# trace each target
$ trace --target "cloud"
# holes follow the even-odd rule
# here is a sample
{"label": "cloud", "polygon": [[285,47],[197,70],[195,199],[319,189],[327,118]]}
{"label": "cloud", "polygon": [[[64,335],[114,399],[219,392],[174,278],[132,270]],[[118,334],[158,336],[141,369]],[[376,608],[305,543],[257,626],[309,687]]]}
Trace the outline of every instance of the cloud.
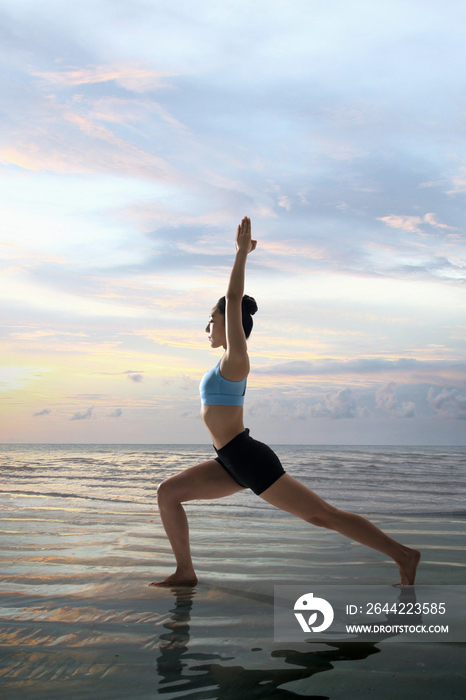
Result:
{"label": "cloud", "polygon": [[345,388],[333,394],[329,393],[324,396],[324,404],[320,402],[311,407],[311,413],[312,417],[319,418],[325,417],[334,419],[349,418],[353,418],[357,416],[357,409],[355,400],[352,393],[351,389]]}
{"label": "cloud", "polygon": [[260,375],[311,376],[339,375],[344,374],[369,375],[391,373],[410,374],[415,373],[419,376],[426,374],[448,372],[453,372],[466,376],[466,362],[443,360],[418,360],[414,358],[401,358],[394,360],[379,358],[364,358],[346,361],[336,360],[329,358],[324,358],[316,361],[296,360],[255,368],[253,372]]}
{"label": "cloud", "polygon": [[288,196],[285,195],[278,198],[278,206],[282,207],[289,211],[291,210],[291,204],[290,200]]}
{"label": "cloud", "polygon": [[118,408],[116,410],[106,416],[112,418],[117,418],[121,417],[122,413],[122,409]]}
{"label": "cloud", "polygon": [[404,230],[408,232],[412,232],[419,233],[423,235],[427,235],[425,231],[419,226],[424,223],[425,223],[436,229],[445,230],[456,230],[456,227],[441,223],[436,218],[437,214],[430,212],[432,213],[426,213],[423,217],[407,215],[391,215],[383,217],[377,217],[378,220],[383,221],[386,225],[390,227]]}
{"label": "cloud", "polygon": [[293,420],[305,420],[309,418],[311,409],[309,405],[301,401],[296,404],[293,411],[290,414],[290,418]]}
{"label": "cloud", "polygon": [[76,412],[70,419],[71,421],[80,420],[91,419],[92,417],[92,412],[94,407],[92,407],[83,412]]}
{"label": "cloud", "polygon": [[419,228],[419,224],[422,223],[422,218],[418,216],[410,216],[391,215],[383,217],[378,217],[378,220],[383,221],[387,225],[393,228],[396,228],[411,232],[421,232],[421,229]]}
{"label": "cloud", "polygon": [[142,374],[140,373],[127,372],[128,379],[136,383],[140,383],[142,382],[144,378]]}
{"label": "cloud", "polygon": [[415,416],[415,403],[411,401],[404,402],[399,406],[396,390],[396,382],[389,382],[378,388],[375,395],[376,406],[392,416],[410,418]]}
{"label": "cloud", "polygon": [[280,397],[277,392],[273,392],[265,399],[255,401],[249,405],[247,410],[249,415],[260,417],[283,417],[295,421],[301,421],[316,418],[340,419],[345,418],[369,418],[371,414],[367,407],[358,407],[351,388],[345,388],[336,392],[325,394],[323,400],[314,404],[304,401],[295,401]]}
{"label": "cloud", "polygon": [[432,213],[428,213],[424,215],[424,221],[432,226],[432,227],[440,229],[445,229],[456,230],[455,227],[449,226],[451,225],[443,224],[441,223],[436,220],[436,214]]}
{"label": "cloud", "polygon": [[196,419],[194,420],[200,419],[200,414],[198,410],[185,410],[180,413],[179,416],[184,419]]}
{"label": "cloud", "polygon": [[[233,2],[212,13],[212,2],[196,4],[195,19],[189,2],[174,9],[170,3],[30,3],[35,12],[24,12],[9,0],[3,7],[2,131],[0,149],[9,221],[2,218],[3,235],[30,243],[32,253],[14,255],[5,285],[11,328],[59,330],[74,320],[82,335],[75,346],[49,338],[19,341],[11,354],[49,352],[48,366],[55,368],[69,356],[71,362],[59,370],[91,394],[100,373],[87,357],[123,356],[148,370],[127,372],[130,382],[151,382],[154,350],[174,369],[172,388],[166,394],[187,396],[188,383],[180,385],[180,372],[195,376],[199,346],[187,316],[220,280],[225,284],[233,256],[228,230],[234,233],[237,214],[251,214],[260,247],[248,265],[248,282],[263,290],[264,325],[257,324],[263,362],[274,366],[255,370],[259,375],[282,375],[290,384],[287,394],[262,411],[301,421],[314,415],[363,415],[345,394],[322,394],[351,385],[357,404],[363,383],[379,386],[392,379],[406,383],[407,374],[422,383],[422,402],[416,393],[417,408],[433,411],[425,401],[428,387],[462,387],[466,366],[450,361],[461,354],[452,330],[463,323],[459,287],[464,276],[464,205],[466,172],[459,148],[462,137],[465,45],[461,30],[461,2],[448,12],[414,3],[408,13],[393,12],[390,3],[366,3],[355,13],[348,2],[271,4],[240,2],[247,15],[246,29],[237,32],[245,16]],[[378,414],[389,418],[413,407],[380,391]],[[104,416],[119,399],[78,398],[68,397],[68,418],[78,404],[104,406]],[[410,281],[386,295],[380,278]],[[305,363],[285,363],[285,358],[312,358],[310,347],[328,358]],[[54,255],[61,266],[39,265],[39,256]],[[143,393],[120,381],[122,393]],[[429,288],[415,285],[421,279],[435,279]],[[100,369],[122,370],[118,360]],[[357,291],[362,278],[374,286]],[[395,360],[401,353],[421,360]],[[154,44],[154,25],[161,29]],[[299,4],[302,22],[295,20]],[[305,382],[307,376],[326,379]]]}
{"label": "cloud", "polygon": [[[21,77],[24,93],[18,102],[18,93],[4,96],[10,118],[0,141],[0,161],[33,171],[51,171],[57,173],[118,173],[125,177],[133,176],[151,180],[181,184],[190,179],[189,174],[178,170],[158,155],[158,149],[151,147],[152,139],[135,139],[133,122],[140,123],[142,111],[144,125],[157,132],[163,131],[164,140],[169,140],[171,132],[183,130],[183,125],[169,114],[168,109],[157,103],[151,104],[150,96],[144,100],[144,109],[138,109],[141,98],[122,100],[120,85],[141,92],[143,88],[161,84],[157,72],[128,66],[119,68],[101,66],[61,72],[32,72],[33,77],[41,76],[41,80],[32,80],[26,66]],[[104,105],[92,84],[110,80],[108,89],[110,93]],[[74,88],[71,93],[60,88]],[[116,98],[112,108],[111,96]]]}
{"label": "cloud", "polygon": [[140,92],[168,86],[167,82],[162,78],[177,75],[177,73],[156,71],[142,67],[135,63],[127,64],[101,65],[92,65],[80,68],[72,68],[65,70],[51,72],[43,71],[31,71],[32,75],[42,79],[45,83],[63,88],[76,86],[114,81],[126,89],[136,92]]}
{"label": "cloud", "polygon": [[180,379],[180,388],[184,391],[190,391],[193,389],[198,387],[199,383],[199,382],[186,375],[182,375]]}
{"label": "cloud", "polygon": [[434,389],[432,386],[429,390],[427,398],[429,403],[436,412],[443,418],[466,419],[466,396],[460,394],[460,392],[456,389],[449,390],[444,388],[437,396],[434,396]]}
{"label": "cloud", "polygon": [[402,417],[410,418],[415,416],[416,408],[416,407],[415,403],[411,401],[407,401],[402,403],[400,408],[399,409],[399,415]]}
{"label": "cloud", "polygon": [[36,412],[32,415],[35,417],[44,415],[48,415],[52,412],[51,411],[50,409],[43,409],[42,411]]}
{"label": "cloud", "polygon": [[247,404],[247,411],[248,415],[256,417],[281,417],[289,415],[290,411],[289,407],[289,403],[284,400],[275,392],[270,392],[265,398],[252,401]]}
{"label": "cloud", "polygon": [[246,408],[248,415],[261,418],[284,418],[292,420],[304,420],[310,417],[311,408],[309,404],[304,401],[298,401],[284,397],[278,391],[271,391],[264,398],[255,400],[248,403]]}

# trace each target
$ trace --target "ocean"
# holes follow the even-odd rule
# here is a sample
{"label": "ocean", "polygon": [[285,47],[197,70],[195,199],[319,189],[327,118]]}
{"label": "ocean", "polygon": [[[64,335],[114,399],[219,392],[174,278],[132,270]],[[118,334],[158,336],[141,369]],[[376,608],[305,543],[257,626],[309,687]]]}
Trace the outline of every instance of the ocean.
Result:
{"label": "ocean", "polygon": [[[330,531],[314,527],[272,507],[248,490],[223,499],[191,502],[184,506],[189,518],[193,558],[200,581],[195,588],[154,588],[147,585],[173,572],[173,556],[159,520],[156,503],[157,483],[180,470],[216,455],[209,445],[0,445],[1,556],[0,683],[7,699],[100,698],[197,698],[333,698],[422,698],[427,691],[435,698],[461,697],[465,684],[464,644],[280,644],[273,642],[273,584],[316,583],[391,584],[398,580],[396,566],[384,556]],[[464,537],[466,530],[466,447],[301,446],[274,445],[286,470],[335,506],[367,516],[392,537],[422,551],[417,584],[466,584]]]}

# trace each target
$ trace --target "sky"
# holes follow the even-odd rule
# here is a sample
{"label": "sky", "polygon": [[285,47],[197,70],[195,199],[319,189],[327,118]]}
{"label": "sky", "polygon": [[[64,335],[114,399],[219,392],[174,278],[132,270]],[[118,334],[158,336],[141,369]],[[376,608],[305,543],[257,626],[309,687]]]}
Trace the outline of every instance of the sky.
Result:
{"label": "sky", "polygon": [[244,214],[250,217],[258,246],[248,259],[245,290],[259,306],[249,344],[251,363],[244,419],[256,439],[275,444],[466,445],[466,42],[466,5],[460,1],[400,0],[254,0],[135,0],[0,0],[1,71],[0,194],[1,305],[0,442],[10,443],[210,443],[199,415],[198,381],[221,355],[210,348],[205,330],[212,306],[225,291],[234,256],[236,227]]}

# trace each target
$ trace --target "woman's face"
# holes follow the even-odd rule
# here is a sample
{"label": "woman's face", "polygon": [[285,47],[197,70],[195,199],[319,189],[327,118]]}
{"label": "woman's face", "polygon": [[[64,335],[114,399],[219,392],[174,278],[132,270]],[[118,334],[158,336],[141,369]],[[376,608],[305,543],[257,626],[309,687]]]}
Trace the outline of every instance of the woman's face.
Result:
{"label": "woman's face", "polygon": [[226,350],[226,338],[225,317],[220,313],[216,307],[214,307],[211,312],[209,322],[207,325],[205,330],[209,337],[208,338],[212,348],[224,347]]}

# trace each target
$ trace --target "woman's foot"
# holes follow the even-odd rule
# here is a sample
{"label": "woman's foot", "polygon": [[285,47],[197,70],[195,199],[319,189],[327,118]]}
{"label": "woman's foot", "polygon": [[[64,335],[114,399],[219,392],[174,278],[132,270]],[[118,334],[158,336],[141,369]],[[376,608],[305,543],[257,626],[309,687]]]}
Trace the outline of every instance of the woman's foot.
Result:
{"label": "woman's foot", "polygon": [[403,562],[397,562],[399,567],[400,575],[400,585],[413,585],[415,580],[417,567],[421,557],[421,552],[415,549],[406,548],[406,555]]}
{"label": "woman's foot", "polygon": [[175,573],[169,576],[165,579],[160,581],[155,581],[149,584],[149,586],[164,586],[177,585],[194,586],[198,583],[198,579],[194,571],[195,570],[185,571],[178,571],[178,569]]}

